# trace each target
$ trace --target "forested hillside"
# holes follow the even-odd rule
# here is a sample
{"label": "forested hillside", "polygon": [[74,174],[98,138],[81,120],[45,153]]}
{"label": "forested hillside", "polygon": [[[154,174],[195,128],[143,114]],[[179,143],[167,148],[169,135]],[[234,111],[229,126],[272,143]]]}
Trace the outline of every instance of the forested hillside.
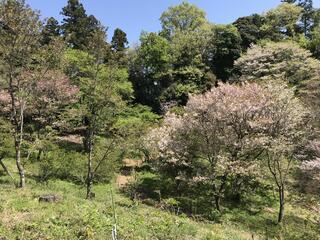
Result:
{"label": "forested hillside", "polygon": [[198,240],[229,239],[297,239],[320,240],[320,9],[315,8],[312,0],[284,0],[274,9],[238,18],[235,22],[223,25],[210,22],[204,10],[186,1],[170,7],[158,17],[162,28],[159,32],[142,32],[138,45],[129,45],[126,32],[116,27],[109,43],[107,39],[107,28],[95,16],[89,15],[80,0],[69,0],[61,10],[62,22],[52,17],[44,20],[41,13],[27,5],[24,0],[0,0],[0,240],[19,239],[162,239]]}

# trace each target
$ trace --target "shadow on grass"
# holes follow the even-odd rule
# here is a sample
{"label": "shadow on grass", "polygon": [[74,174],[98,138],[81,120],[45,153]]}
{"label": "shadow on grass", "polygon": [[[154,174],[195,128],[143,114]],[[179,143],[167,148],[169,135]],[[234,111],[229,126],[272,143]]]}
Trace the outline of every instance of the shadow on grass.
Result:
{"label": "shadow on grass", "polygon": [[221,200],[222,211],[218,213],[213,204],[213,200],[210,194],[210,187],[203,184],[191,184],[179,181],[150,172],[141,172],[137,174],[137,181],[123,189],[124,194],[132,198],[137,198],[142,202],[149,205],[170,211],[175,214],[179,213],[183,213],[197,220],[211,221],[217,223],[229,222],[255,235],[263,236],[267,239],[316,239],[320,234],[318,228],[320,229],[315,223],[302,217],[295,215],[291,212],[286,213],[283,224],[277,224],[278,206],[278,199],[271,186],[267,185],[262,185],[257,188],[242,195],[241,201],[235,201],[227,193],[225,198]]}

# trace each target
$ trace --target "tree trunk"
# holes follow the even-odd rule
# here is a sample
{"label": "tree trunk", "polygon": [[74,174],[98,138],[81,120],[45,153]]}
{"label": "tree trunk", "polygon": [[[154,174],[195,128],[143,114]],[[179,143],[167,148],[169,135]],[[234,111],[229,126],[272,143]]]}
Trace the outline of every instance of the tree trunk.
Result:
{"label": "tree trunk", "polygon": [[13,78],[11,74],[10,76],[9,87],[9,91],[11,99],[11,120],[12,124],[14,127],[14,133],[13,135],[14,139],[15,151],[15,156],[16,164],[20,178],[20,181],[18,187],[23,188],[25,187],[25,174],[23,166],[21,162],[21,148],[23,139],[24,127],[24,112],[25,104],[22,100],[20,103],[20,112],[18,117],[16,102],[15,91],[14,93]]}
{"label": "tree trunk", "polygon": [[241,190],[243,182],[242,181],[241,176],[236,176],[236,177],[232,183],[232,200],[237,204],[239,204],[241,201]]}
{"label": "tree trunk", "polygon": [[222,186],[220,186],[220,187],[217,191],[217,188],[214,184],[213,186],[213,193],[214,203],[216,210],[218,210],[220,213],[221,209],[220,205],[221,199],[221,190]]}
{"label": "tree trunk", "polygon": [[221,211],[220,204],[220,196],[216,195],[214,197],[215,202],[215,206],[218,211],[220,212]]}
{"label": "tree trunk", "polygon": [[281,223],[283,219],[284,215],[284,203],[285,205],[284,196],[284,186],[279,186],[278,190],[279,192],[279,208],[278,219],[278,223]]}
{"label": "tree trunk", "polygon": [[221,180],[221,184],[218,190],[217,191],[217,187],[213,182],[213,186],[214,200],[216,209],[220,212],[221,210],[220,205],[221,197],[223,190],[224,190],[227,178],[227,174],[226,174],[224,175],[223,175]]}
{"label": "tree trunk", "polygon": [[87,189],[86,198],[88,199],[92,199],[93,195],[92,190],[93,180],[91,171],[90,174],[88,171],[87,182]]}
{"label": "tree trunk", "polygon": [[305,16],[303,17],[304,27],[304,35],[307,36],[307,17]]}
{"label": "tree trunk", "polygon": [[20,178],[20,181],[18,187],[23,188],[25,187],[25,173],[24,168],[21,162],[21,143],[17,141],[16,142],[16,150],[15,148],[16,154],[16,164]]}
{"label": "tree trunk", "polygon": [[15,184],[15,180],[12,175],[3,162],[3,160],[1,156],[0,158],[0,165],[1,165],[3,169],[13,181],[14,185]]}
{"label": "tree trunk", "polygon": [[22,102],[20,108],[19,122],[16,118],[16,112],[15,115],[16,130],[14,138],[15,143],[15,147],[16,157],[15,155],[16,160],[16,164],[20,178],[20,182],[18,186],[18,187],[23,188],[25,187],[25,173],[23,165],[21,161],[21,148],[23,140],[24,128],[24,114],[25,104],[26,103]]}
{"label": "tree trunk", "polygon": [[42,153],[43,152],[41,148],[38,152],[37,157],[37,161],[40,161]]}
{"label": "tree trunk", "polygon": [[89,139],[87,141],[88,144],[87,149],[88,156],[87,163],[87,192],[86,197],[87,199],[91,199],[93,195],[92,191],[93,179],[92,159],[92,142],[91,133],[89,133]]}

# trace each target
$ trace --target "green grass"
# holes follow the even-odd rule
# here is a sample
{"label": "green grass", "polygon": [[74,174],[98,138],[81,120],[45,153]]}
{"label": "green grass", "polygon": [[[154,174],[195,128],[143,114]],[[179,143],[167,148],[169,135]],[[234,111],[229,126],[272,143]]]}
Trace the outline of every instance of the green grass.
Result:
{"label": "green grass", "polygon": [[[0,237],[6,237],[5,239],[62,239],[111,239],[111,231],[113,223],[110,189],[112,188],[114,193],[118,226],[118,236],[119,240],[128,239],[137,240],[141,239],[178,240],[203,240],[226,239],[231,240],[254,239],[274,239],[319,239],[320,233],[317,223],[317,214],[308,209],[301,204],[288,203],[284,225],[280,227],[275,224],[276,214],[276,205],[272,204],[266,208],[248,210],[248,208],[225,208],[223,213],[218,222],[210,222],[181,215],[176,215],[164,210],[132,201],[119,192],[113,184],[101,184],[94,187],[96,198],[90,201],[84,199],[85,193],[84,187],[68,182],[54,179],[46,184],[41,184],[29,178],[25,190],[14,188],[8,177],[3,175],[0,169]],[[50,193],[57,194],[63,198],[59,203],[38,203],[38,196]],[[14,170],[14,166],[9,164],[10,168]]]}

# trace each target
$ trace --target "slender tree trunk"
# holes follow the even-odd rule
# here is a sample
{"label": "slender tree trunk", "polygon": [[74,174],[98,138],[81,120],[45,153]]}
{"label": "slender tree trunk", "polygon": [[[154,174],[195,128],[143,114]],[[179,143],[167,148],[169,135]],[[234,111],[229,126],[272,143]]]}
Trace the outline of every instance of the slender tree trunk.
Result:
{"label": "slender tree trunk", "polygon": [[220,204],[220,196],[216,195],[214,197],[215,205],[216,209],[220,212],[221,211]]}
{"label": "slender tree trunk", "polygon": [[283,219],[284,215],[284,207],[285,203],[284,198],[285,197],[284,194],[284,186],[280,186],[278,187],[279,195],[279,208],[278,219],[278,223],[281,223]]}
{"label": "slender tree trunk", "polygon": [[268,166],[270,171],[273,176],[278,189],[279,199],[279,205],[278,220],[278,224],[280,224],[283,220],[284,215],[285,199],[285,180],[289,170],[292,158],[290,157],[288,164],[286,168],[286,171],[282,172],[281,163],[279,162],[279,156],[271,157],[270,158],[270,154],[268,154]]}
{"label": "slender tree trunk", "polygon": [[21,148],[23,140],[24,126],[24,113],[25,103],[22,102],[20,108],[20,124],[18,124],[17,128],[16,132],[17,131],[15,138],[15,142],[16,158],[16,163],[20,178],[19,188],[24,188],[25,186],[25,173],[23,165],[21,161]]}
{"label": "slender tree trunk", "polygon": [[[11,73],[9,79],[9,92],[11,100],[11,120],[14,127],[14,134],[15,156],[16,164],[20,178],[20,181],[18,187],[23,188],[25,187],[25,174],[23,166],[21,160],[21,148],[23,139],[24,121],[24,115],[25,103],[24,101],[20,101],[20,114],[18,115],[15,92],[13,82],[12,70],[10,71]],[[12,67],[9,68],[12,69]]]}
{"label": "slender tree trunk", "polygon": [[93,177],[92,160],[92,149],[93,151],[92,142],[92,135],[89,131],[87,143],[87,151],[88,155],[87,160],[87,192],[86,197],[87,199],[91,199],[93,195],[92,193]]}
{"label": "slender tree trunk", "polygon": [[38,152],[37,157],[37,161],[40,161],[43,150],[41,148]]}
{"label": "slender tree trunk", "polygon": [[88,165],[87,182],[87,190],[86,197],[87,199],[91,199],[93,195],[92,192],[93,179],[92,174],[92,161],[88,159]]}
{"label": "slender tree trunk", "polygon": [[241,177],[242,176],[236,176],[236,177],[232,183],[232,199],[235,203],[239,204],[241,201],[241,192],[242,182],[243,184]]}
{"label": "slender tree trunk", "polygon": [[3,161],[3,159],[4,158],[0,157],[0,165],[1,165],[3,169],[13,181],[14,185],[15,184],[15,180],[10,172],[5,165]]}
{"label": "slender tree trunk", "polygon": [[15,145],[16,145],[15,149],[16,153],[16,157],[15,155],[16,160],[16,164],[20,178],[20,181],[18,187],[23,188],[25,187],[25,173],[24,168],[21,161],[21,143],[18,141],[16,141]]}

